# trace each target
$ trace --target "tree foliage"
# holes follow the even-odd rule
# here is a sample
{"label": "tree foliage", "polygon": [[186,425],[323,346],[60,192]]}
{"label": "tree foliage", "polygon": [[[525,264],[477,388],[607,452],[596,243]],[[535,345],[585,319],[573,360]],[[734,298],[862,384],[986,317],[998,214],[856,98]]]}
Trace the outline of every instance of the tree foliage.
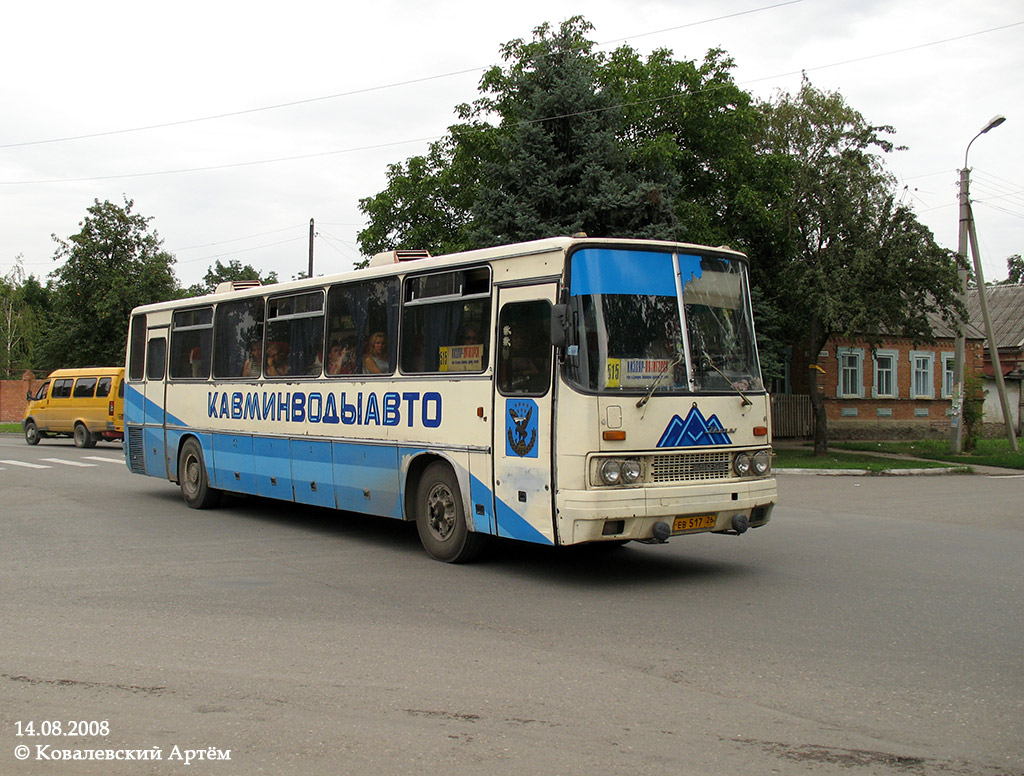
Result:
{"label": "tree foliage", "polygon": [[80,231],[66,240],[53,235],[57,248],[53,259],[64,263],[50,274],[51,309],[46,324],[46,335],[41,344],[40,365],[48,368],[122,364],[130,312],[135,306],[179,297],[180,291],[173,270],[174,258],[164,250],[157,233],[149,228],[150,219],[134,212],[134,202],[126,198],[123,206],[95,200],[80,225]]}
{"label": "tree foliage", "polygon": [[185,295],[191,297],[213,293],[221,282],[257,280],[263,285],[270,285],[278,282],[277,273],[272,271],[262,277],[258,270],[251,265],[242,265],[240,260],[231,258],[226,266],[219,259],[207,270],[202,283],[192,285],[185,291]]}
{"label": "tree foliage", "polygon": [[[764,154],[776,156],[787,173],[778,204],[781,242],[761,258],[761,289],[789,316],[788,327],[792,341],[800,343],[812,366],[825,343],[834,336],[856,337],[874,345],[891,336],[906,337],[918,342],[933,339],[928,314],[939,314],[952,324],[964,310],[956,297],[958,282],[955,255],[939,246],[909,208],[896,202],[894,181],[884,168],[880,154],[892,152],[891,127],[871,125],[838,94],[819,91],[805,79],[797,95],[781,94],[764,108],[767,119],[759,148]],[[824,454],[827,444],[827,423],[822,399],[816,385],[817,369],[811,369],[808,389],[815,411],[815,450]]]}

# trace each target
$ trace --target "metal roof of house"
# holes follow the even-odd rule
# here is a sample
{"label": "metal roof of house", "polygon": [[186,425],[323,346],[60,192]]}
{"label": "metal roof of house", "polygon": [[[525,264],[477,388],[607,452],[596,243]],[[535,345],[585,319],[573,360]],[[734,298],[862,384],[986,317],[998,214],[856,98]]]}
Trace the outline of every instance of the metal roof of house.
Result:
{"label": "metal roof of house", "polygon": [[[986,285],[985,292],[989,314],[992,321],[994,337],[999,349],[1024,347],[1024,285]],[[985,333],[978,288],[970,288],[967,292],[968,323],[966,329],[966,337],[970,339],[985,338]],[[933,330],[936,337],[955,337],[953,329],[936,316],[932,317]]]}

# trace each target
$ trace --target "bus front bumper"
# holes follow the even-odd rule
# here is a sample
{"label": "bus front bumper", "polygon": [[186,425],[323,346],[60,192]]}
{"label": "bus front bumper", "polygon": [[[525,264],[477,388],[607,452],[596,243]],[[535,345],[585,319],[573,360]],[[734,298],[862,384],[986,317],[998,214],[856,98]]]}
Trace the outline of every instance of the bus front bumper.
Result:
{"label": "bus front bumper", "polygon": [[672,535],[708,532],[731,532],[735,530],[737,516],[744,516],[744,527],[759,527],[768,522],[777,499],[777,489],[774,477],[677,487],[603,489],[597,490],[562,490],[556,495],[558,538],[561,545],[602,541],[657,540],[655,526],[659,523],[667,524]]}

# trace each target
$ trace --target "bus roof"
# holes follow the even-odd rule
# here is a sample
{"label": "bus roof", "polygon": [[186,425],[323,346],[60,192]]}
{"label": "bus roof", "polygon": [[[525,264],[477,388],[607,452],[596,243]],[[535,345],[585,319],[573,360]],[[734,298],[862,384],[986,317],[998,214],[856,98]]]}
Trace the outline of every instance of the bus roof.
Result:
{"label": "bus roof", "polygon": [[377,263],[368,267],[263,286],[259,285],[212,293],[201,296],[144,305],[134,309],[133,314],[191,306],[201,301],[210,302],[251,297],[268,293],[279,294],[337,282],[361,280],[427,270],[448,268],[482,261],[505,260],[556,252],[565,252],[574,247],[622,247],[627,246],[710,252],[746,261],[745,254],[725,246],[715,247],[683,242],[622,238],[593,238],[582,236],[561,236],[434,256],[418,251],[409,253],[427,254],[422,258]]}

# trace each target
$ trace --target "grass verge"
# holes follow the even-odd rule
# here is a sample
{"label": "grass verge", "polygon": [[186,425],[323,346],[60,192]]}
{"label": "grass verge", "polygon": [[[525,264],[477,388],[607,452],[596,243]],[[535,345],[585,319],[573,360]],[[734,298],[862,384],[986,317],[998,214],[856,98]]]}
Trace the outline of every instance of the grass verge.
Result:
{"label": "grass verge", "polygon": [[1024,448],[1012,453],[1007,439],[983,439],[978,441],[977,448],[973,453],[957,455],[950,454],[948,440],[922,440],[891,442],[863,442],[847,441],[830,443],[830,447],[853,451],[866,451],[901,454],[957,464],[989,466],[1024,470]]}
{"label": "grass verge", "polygon": [[794,468],[817,469],[855,469],[876,472],[898,469],[942,468],[950,465],[946,463],[895,458],[885,458],[869,455],[859,455],[854,452],[837,452],[832,450],[824,457],[815,457],[812,449],[776,449],[772,468],[779,469]]}

